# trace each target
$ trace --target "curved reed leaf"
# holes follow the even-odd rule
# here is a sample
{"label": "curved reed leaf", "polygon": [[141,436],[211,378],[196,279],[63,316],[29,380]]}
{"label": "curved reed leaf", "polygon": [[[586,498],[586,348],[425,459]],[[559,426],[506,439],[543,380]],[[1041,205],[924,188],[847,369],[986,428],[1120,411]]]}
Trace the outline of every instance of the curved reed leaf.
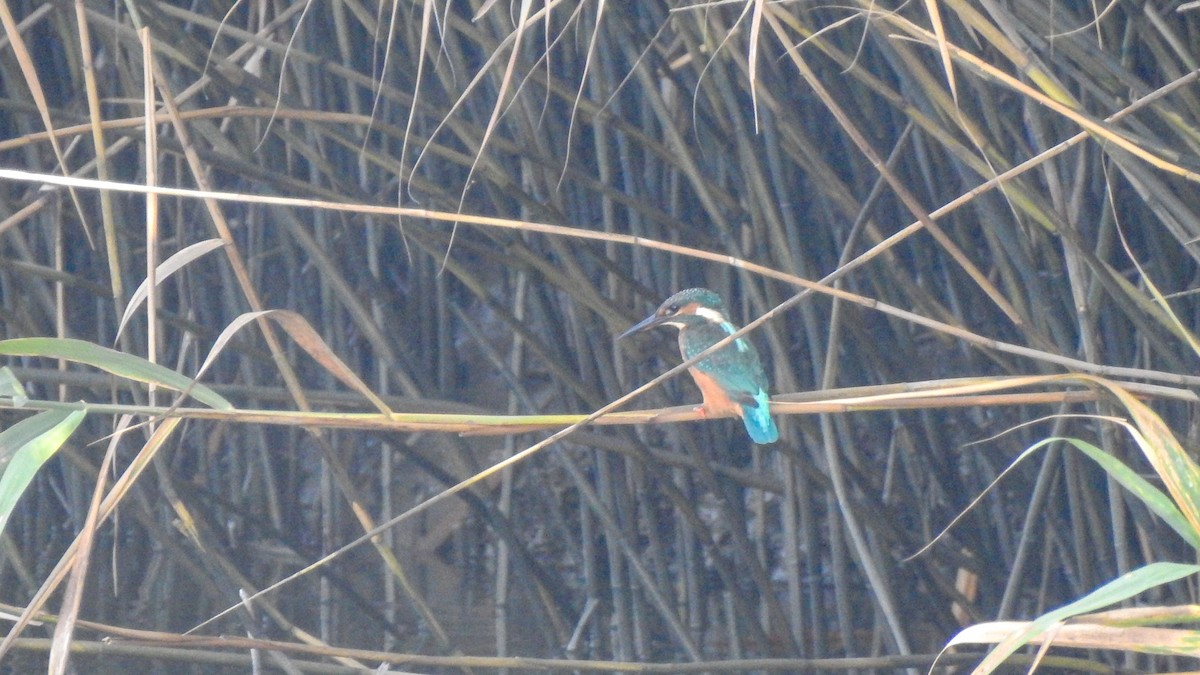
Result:
{"label": "curved reed leaf", "polygon": [[[176,252],[161,263],[156,270],[156,283],[160,284],[189,263],[226,244],[221,239],[210,239],[195,243]],[[148,294],[148,286],[149,280],[145,278],[130,298],[123,312],[116,334],[118,338],[129,320],[145,300]]]}
{"label": "curved reed leaf", "polygon": [[182,392],[190,389],[191,395],[198,401],[218,410],[232,410],[234,406],[223,397],[202,384],[196,383],[188,377],[142,358],[78,339],[64,338],[33,337],[29,338],[17,338],[0,341],[0,355],[53,358],[92,366],[129,380],[156,385]]}
{"label": "curved reed leaf", "polygon": [[1137,499],[1143,503],[1195,549],[1200,552],[1200,534],[1172,501],[1169,495],[1163,492],[1146,480],[1135,470],[1095,445],[1076,438],[1054,438],[1046,440],[1065,442],[1075,447],[1101,466],[1107,473],[1115,479]]}

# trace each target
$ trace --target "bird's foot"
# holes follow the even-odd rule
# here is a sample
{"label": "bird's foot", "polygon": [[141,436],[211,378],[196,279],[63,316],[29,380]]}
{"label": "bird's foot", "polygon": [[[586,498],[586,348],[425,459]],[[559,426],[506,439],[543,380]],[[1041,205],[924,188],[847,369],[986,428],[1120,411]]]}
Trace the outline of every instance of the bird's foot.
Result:
{"label": "bird's foot", "polygon": [[701,418],[706,419],[709,417],[708,410],[703,404],[694,407],[694,412],[698,414]]}

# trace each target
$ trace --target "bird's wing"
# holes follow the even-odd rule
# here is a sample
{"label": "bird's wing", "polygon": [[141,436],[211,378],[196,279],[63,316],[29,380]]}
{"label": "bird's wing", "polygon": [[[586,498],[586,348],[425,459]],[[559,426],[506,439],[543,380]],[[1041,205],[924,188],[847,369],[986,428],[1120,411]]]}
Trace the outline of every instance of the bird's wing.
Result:
{"label": "bird's wing", "polygon": [[732,400],[742,405],[758,407],[767,389],[766,376],[756,350],[750,342],[742,338],[743,343],[746,347],[746,351],[739,351],[736,342],[720,350],[711,356],[699,362],[696,367],[703,372],[720,378],[721,383],[727,387],[727,393]]}

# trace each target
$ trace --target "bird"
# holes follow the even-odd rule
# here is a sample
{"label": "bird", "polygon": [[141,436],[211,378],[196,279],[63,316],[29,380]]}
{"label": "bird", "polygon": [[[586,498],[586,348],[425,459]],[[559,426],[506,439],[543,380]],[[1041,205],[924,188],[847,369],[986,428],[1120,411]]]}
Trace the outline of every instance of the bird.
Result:
{"label": "bird", "polygon": [[[742,336],[688,368],[703,397],[703,404],[696,409],[705,417],[733,414],[741,417],[752,441],[759,444],[774,443],[778,438],[778,430],[770,413],[767,377],[756,349],[746,336]],[[668,326],[677,328],[680,351],[685,362],[738,330],[728,318],[724,303],[718,293],[706,288],[690,288],[678,292],[666,299],[656,311],[621,334],[618,340],[655,327]]]}

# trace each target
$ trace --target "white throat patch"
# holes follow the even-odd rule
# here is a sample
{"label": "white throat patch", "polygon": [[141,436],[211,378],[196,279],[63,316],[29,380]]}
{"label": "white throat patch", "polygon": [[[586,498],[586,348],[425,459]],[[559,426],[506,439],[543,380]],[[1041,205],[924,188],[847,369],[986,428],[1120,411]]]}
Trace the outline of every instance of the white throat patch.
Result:
{"label": "white throat patch", "polygon": [[[694,314],[707,320],[717,325],[724,330],[727,335],[733,335],[738,329],[720,312],[709,308],[699,307],[695,310]],[[745,352],[749,349],[743,337],[734,341],[735,348],[740,352]]]}
{"label": "white throat patch", "polygon": [[728,321],[724,315],[718,311],[704,307],[699,307],[695,310],[694,314],[714,323],[719,324],[729,325]]}

